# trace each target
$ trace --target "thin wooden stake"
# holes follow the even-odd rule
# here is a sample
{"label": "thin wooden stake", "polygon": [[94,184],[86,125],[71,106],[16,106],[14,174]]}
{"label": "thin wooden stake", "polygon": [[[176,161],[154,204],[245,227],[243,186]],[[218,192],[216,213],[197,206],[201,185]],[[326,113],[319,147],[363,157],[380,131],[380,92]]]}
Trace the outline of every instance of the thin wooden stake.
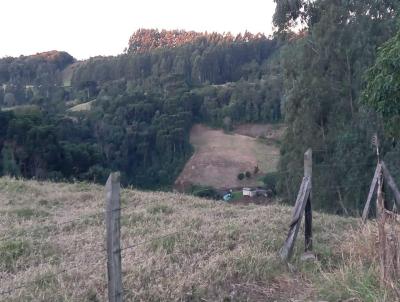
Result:
{"label": "thin wooden stake", "polygon": [[365,223],[368,217],[369,212],[370,208],[371,201],[376,188],[378,183],[378,178],[381,172],[381,165],[378,164],[375,170],[374,176],[370,187],[368,196],[363,212],[362,217],[362,221]]}
{"label": "thin wooden stake", "polygon": [[386,165],[382,160],[381,163],[384,177],[390,189],[391,189],[394,196],[397,209],[399,209],[400,207],[400,192],[395,182]]}
{"label": "thin wooden stake", "polygon": [[385,227],[386,221],[386,213],[384,203],[383,180],[383,175],[381,170],[378,179],[377,202],[377,222],[378,226],[379,254],[380,261],[381,281],[384,285],[388,278],[387,274],[387,270],[386,263],[387,263],[386,242],[387,239]]}
{"label": "thin wooden stake", "polygon": [[120,212],[121,208],[120,203],[120,175],[117,171],[116,173],[111,173],[106,184],[106,225],[107,239],[106,237],[107,245],[107,261],[108,283],[108,292],[109,302],[122,302],[123,289],[122,288],[121,261],[120,236]]}
{"label": "thin wooden stake", "polygon": [[295,206],[293,212],[293,216],[288,234],[284,244],[280,251],[280,255],[281,259],[285,261],[289,260],[292,255],[294,245],[301,223],[302,218],[307,201],[311,190],[310,184],[310,180],[308,177],[304,177],[297,197]]}
{"label": "thin wooden stake", "polygon": [[304,177],[308,177],[309,181],[309,188],[310,192],[308,195],[308,197],[305,208],[305,252],[313,251],[312,250],[313,246],[312,235],[312,150],[308,149],[304,155]]}

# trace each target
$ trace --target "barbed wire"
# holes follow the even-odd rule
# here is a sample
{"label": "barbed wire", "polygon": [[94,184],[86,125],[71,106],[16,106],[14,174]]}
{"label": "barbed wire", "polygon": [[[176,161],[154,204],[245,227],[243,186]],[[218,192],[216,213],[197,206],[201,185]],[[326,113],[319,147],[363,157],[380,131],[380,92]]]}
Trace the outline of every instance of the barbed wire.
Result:
{"label": "barbed wire", "polygon": [[63,222],[57,223],[50,223],[42,226],[27,230],[25,229],[16,230],[16,232],[21,231],[26,231],[26,233],[22,234],[16,234],[5,237],[0,238],[0,242],[12,239],[16,237],[24,236],[28,234],[30,234],[51,228],[57,228],[57,229],[61,227],[75,222],[84,220],[97,217],[97,216],[101,216],[111,212],[120,211],[122,210],[131,208],[136,206],[136,204],[132,204],[130,205],[124,206],[116,209],[101,211],[87,215],[85,215],[68,220]]}
{"label": "barbed wire", "polygon": [[[15,291],[18,290],[29,287],[41,281],[46,280],[47,277],[48,279],[48,274],[46,277],[46,275],[41,278],[40,278],[26,282],[14,287],[6,289],[7,290],[0,291],[0,296],[2,296],[10,294]],[[74,269],[83,267],[82,266],[82,264],[76,264],[76,265],[66,268],[59,270],[56,272],[50,274],[54,277],[62,274]],[[94,265],[96,267],[93,269],[89,270],[89,274],[93,273],[97,268],[96,266],[100,264],[104,264],[104,262],[99,262]],[[99,259],[103,258],[107,258],[103,254],[101,258],[99,257],[95,259],[101,260]]]}

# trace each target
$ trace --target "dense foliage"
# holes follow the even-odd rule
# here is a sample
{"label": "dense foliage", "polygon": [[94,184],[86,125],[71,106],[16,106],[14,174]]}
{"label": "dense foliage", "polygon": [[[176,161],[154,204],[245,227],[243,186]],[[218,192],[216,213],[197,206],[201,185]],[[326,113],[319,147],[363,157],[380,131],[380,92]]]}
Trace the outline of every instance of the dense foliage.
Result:
{"label": "dense foliage", "polygon": [[400,61],[400,32],[398,32],[396,36],[384,45],[380,50],[375,65],[368,71],[367,78],[368,83],[364,93],[364,102],[381,114],[386,127],[387,132],[395,137],[400,137]]}
{"label": "dense foliage", "polygon": [[1,155],[0,170],[5,174],[41,179],[45,178],[58,179],[87,179],[103,181],[107,175],[107,170],[102,167],[103,159],[100,151],[96,144],[88,123],[74,123],[70,118],[53,118],[35,109],[30,109],[19,112],[0,112],[0,143]]}
{"label": "dense foliage", "polygon": [[[373,0],[341,1],[322,0],[310,1],[299,1],[281,0],[278,4],[274,21],[281,31],[282,37],[291,36],[286,34],[293,24],[301,22],[307,26],[296,39],[292,39],[282,48],[282,63],[284,82],[285,108],[285,117],[288,128],[281,148],[282,158],[279,169],[290,172],[281,175],[279,185],[280,192],[292,200],[296,194],[301,176],[303,154],[308,147],[314,148],[314,182],[313,186],[315,206],[339,213],[356,212],[363,204],[376,161],[370,141],[373,134],[381,131],[380,121],[376,115],[365,110],[360,104],[365,71],[372,65],[376,57],[377,48],[394,35],[397,29],[396,20],[399,1],[377,1]],[[386,149],[384,144],[383,152],[398,153],[399,149]]]}
{"label": "dense foliage", "polygon": [[61,84],[62,78],[62,71],[76,60],[66,52],[50,51],[51,52],[40,53],[30,56],[21,56],[17,58],[8,57],[0,59],[0,107],[11,107],[28,104],[35,104],[54,112],[64,110],[64,101],[68,100],[69,96],[69,91],[63,88]]}

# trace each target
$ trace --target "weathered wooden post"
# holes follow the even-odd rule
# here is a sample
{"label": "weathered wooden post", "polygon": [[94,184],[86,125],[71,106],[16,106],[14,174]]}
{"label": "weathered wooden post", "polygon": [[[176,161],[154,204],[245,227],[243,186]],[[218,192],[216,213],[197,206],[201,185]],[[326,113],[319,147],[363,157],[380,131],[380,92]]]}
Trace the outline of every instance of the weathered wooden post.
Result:
{"label": "weathered wooden post", "polygon": [[109,302],[122,302],[123,294],[122,284],[121,265],[120,233],[120,213],[121,209],[120,202],[120,175],[118,171],[110,174],[106,184],[106,228],[107,260],[108,284],[108,292]]}
{"label": "weathered wooden post", "polygon": [[305,208],[305,252],[313,251],[312,250],[313,246],[312,235],[312,151],[313,150],[309,149],[305,152],[304,157],[304,177],[308,177],[310,181],[309,185],[310,187],[310,191]]}
{"label": "weathered wooden post", "polygon": [[382,159],[381,164],[383,176],[386,181],[388,186],[391,190],[393,194],[394,197],[395,203],[397,209],[400,209],[400,191],[396,183],[391,174],[384,161]]}
{"label": "weathered wooden post", "polygon": [[[291,258],[296,238],[300,228],[303,212],[305,215],[305,251],[308,252],[312,250],[312,217],[311,196],[312,158],[312,151],[310,148],[304,155],[304,176],[297,197],[293,213],[292,221],[291,221],[287,237],[279,253],[282,260],[288,261]],[[315,258],[313,254],[307,253],[302,258],[306,260]]]}
{"label": "weathered wooden post", "polygon": [[378,164],[375,170],[374,176],[370,187],[369,192],[365,206],[363,212],[362,217],[362,221],[365,223],[368,217],[368,215],[370,208],[371,201],[376,188],[378,183],[378,177],[380,176],[381,172],[381,166],[382,165]]}
{"label": "weathered wooden post", "polygon": [[384,197],[384,191],[383,184],[384,186],[383,173],[381,168],[378,178],[377,202],[377,222],[378,226],[379,248],[380,263],[381,277],[381,281],[383,282],[387,281],[387,270],[386,263],[387,265],[386,241],[387,239],[385,227],[386,221],[386,217]]}

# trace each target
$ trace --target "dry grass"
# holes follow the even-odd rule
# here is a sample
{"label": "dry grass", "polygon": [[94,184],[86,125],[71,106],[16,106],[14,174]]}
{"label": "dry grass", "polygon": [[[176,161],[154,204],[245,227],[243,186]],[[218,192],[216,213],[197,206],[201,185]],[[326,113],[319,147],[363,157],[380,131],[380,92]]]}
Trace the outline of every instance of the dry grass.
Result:
{"label": "dry grass", "polygon": [[[291,208],[275,204],[269,206],[243,205],[232,205],[176,194],[122,190],[122,205],[126,207],[122,212],[122,246],[139,244],[134,248],[123,251],[123,279],[126,301],[308,301],[357,299],[348,301],[391,301],[391,294],[374,283],[375,273],[373,253],[374,249],[370,236],[375,232],[374,225],[370,225],[361,233],[356,219],[343,218],[316,213],[314,220],[314,240],[318,261],[311,263],[303,263],[299,260],[302,250],[302,244],[297,245],[292,265],[288,268],[280,263],[276,255],[286,235],[291,212]],[[71,184],[58,184],[0,178],[0,291],[27,285],[0,297],[4,301],[106,301],[107,294],[104,243],[105,229],[103,215],[97,215],[104,207],[103,187],[81,183]],[[376,300],[366,299],[361,284],[366,285],[368,290],[376,297],[381,294],[388,299]],[[82,218],[71,223],[65,223],[76,218]]]}
{"label": "dry grass", "polygon": [[[199,124],[192,128],[190,140],[195,149],[195,153],[187,163],[181,174],[175,183],[177,188],[185,187],[185,184],[193,184],[205,186],[211,186],[215,188],[231,188],[262,185],[258,178],[264,173],[275,171],[279,158],[279,149],[275,142],[255,138],[250,136],[238,134],[227,134],[220,130],[215,130]],[[246,128],[242,127],[238,131],[251,135],[264,131],[266,137],[280,131],[269,125],[246,125]],[[260,169],[260,172],[251,178],[240,181],[237,178],[238,174],[248,171],[252,173],[257,165]]]}

